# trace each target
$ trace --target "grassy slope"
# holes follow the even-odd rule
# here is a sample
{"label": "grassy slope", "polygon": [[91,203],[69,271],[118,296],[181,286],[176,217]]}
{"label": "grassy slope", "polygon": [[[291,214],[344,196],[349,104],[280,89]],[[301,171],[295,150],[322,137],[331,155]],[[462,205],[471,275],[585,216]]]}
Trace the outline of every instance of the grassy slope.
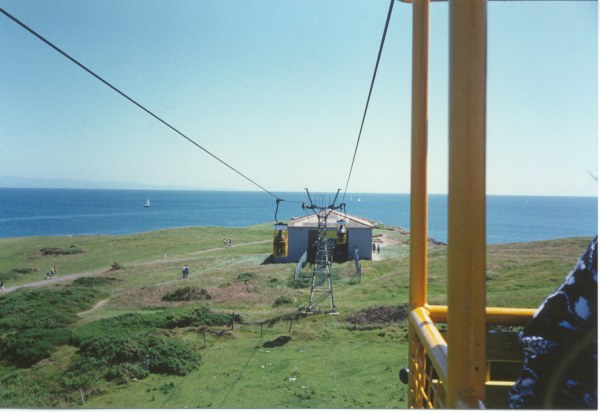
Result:
{"label": "grassy slope", "polygon": [[[257,322],[292,313],[308,302],[308,290],[289,288],[294,265],[263,264],[270,254],[270,225],[262,225],[249,228],[196,228],[169,230],[126,236],[55,237],[0,240],[0,273],[16,268],[34,268],[39,271],[10,282],[6,286],[40,280],[49,266],[56,266],[60,274],[90,272],[116,278],[108,287],[101,287],[110,297],[97,308],[81,316],[82,323],[127,312],[182,304],[161,301],[165,293],[187,285],[199,286],[208,290],[213,298],[208,302],[215,311],[233,311],[243,316],[245,324],[237,325],[231,334],[207,334],[207,349],[203,348],[202,336],[190,330],[178,330],[178,335],[203,354],[203,366],[184,377],[152,375],[145,379],[119,386],[98,381],[97,393],[86,399],[85,407],[168,408],[194,407],[251,408],[315,407],[326,408],[400,408],[406,405],[405,387],[398,382],[397,373],[406,363],[406,326],[402,324],[355,331],[345,320],[351,312],[379,305],[399,305],[407,302],[408,290],[407,238],[398,232],[375,230],[401,242],[382,249],[382,261],[363,261],[362,285],[353,285],[349,281],[353,274],[353,264],[335,265],[335,298],[339,314],[314,316],[293,322],[284,321],[263,327],[263,337]],[[490,246],[488,254],[488,305],[536,307],[563,279],[587,245],[588,239],[562,239],[554,241]],[[75,392],[70,399],[52,399],[51,393],[58,375],[75,353],[72,347],[62,347],[49,358],[26,371],[0,365],[0,383],[15,389],[10,394],[21,393],[17,398],[0,397],[0,407],[78,406],[80,394]],[[445,303],[446,249],[442,246],[431,246],[429,262],[429,302]],[[48,257],[38,252],[43,247],[68,248],[73,243],[86,251],[75,255]],[[261,344],[281,335],[292,335],[292,342],[278,348],[264,349]],[[273,303],[280,296],[289,297],[294,304],[274,307]],[[18,391],[20,381],[39,387],[40,391]],[[185,263],[190,266],[190,279],[181,279],[180,266]],[[257,275],[248,283],[237,277],[248,271]],[[115,260],[126,267],[122,270],[106,272]],[[223,248],[223,238],[233,238],[234,248]]]}

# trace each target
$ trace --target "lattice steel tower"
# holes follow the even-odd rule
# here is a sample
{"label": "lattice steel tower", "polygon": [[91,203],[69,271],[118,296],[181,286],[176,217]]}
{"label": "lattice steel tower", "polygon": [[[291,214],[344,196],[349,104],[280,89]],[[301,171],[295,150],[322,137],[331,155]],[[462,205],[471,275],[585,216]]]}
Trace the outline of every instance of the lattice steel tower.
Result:
{"label": "lattice steel tower", "polygon": [[343,208],[343,203],[335,207],[335,202],[341,189],[338,189],[333,202],[327,206],[318,206],[314,204],[307,189],[305,189],[311,203],[309,206],[302,204],[303,209],[310,209],[314,211],[318,220],[318,232],[317,239],[315,243],[316,249],[316,254],[311,282],[311,288],[309,301],[309,305],[306,311],[313,311],[316,305],[329,296],[330,306],[330,313],[336,313],[333,291],[333,284],[331,276],[331,264],[333,248],[335,247],[335,239],[328,239],[327,232],[327,219],[329,215],[333,210]]}

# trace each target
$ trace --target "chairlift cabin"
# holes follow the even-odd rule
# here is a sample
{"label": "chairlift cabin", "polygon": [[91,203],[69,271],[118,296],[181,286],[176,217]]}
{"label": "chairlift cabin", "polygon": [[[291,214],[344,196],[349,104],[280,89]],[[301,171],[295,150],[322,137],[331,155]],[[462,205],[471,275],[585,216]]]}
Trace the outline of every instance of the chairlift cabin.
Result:
{"label": "chairlift cabin", "polygon": [[274,224],[273,254],[276,257],[287,257],[288,253],[288,224],[277,222],[279,223]]}
{"label": "chairlift cabin", "polygon": [[336,222],[337,226],[337,244],[341,245],[345,245],[347,242],[347,224],[346,220],[342,219],[341,219]]}
{"label": "chairlift cabin", "polygon": [[487,0],[449,0],[449,16],[450,54],[448,230],[448,268],[447,307],[427,304],[427,227],[428,205],[427,178],[427,143],[429,23],[429,0],[406,0],[412,3],[413,21],[411,169],[409,332],[408,374],[401,372],[401,379],[409,384],[409,408],[508,408],[508,391],[517,377],[513,373],[520,368],[523,355],[515,335],[495,334],[488,330],[488,325],[522,326],[534,315],[535,309],[486,307],[486,190],[485,185],[486,129]]}

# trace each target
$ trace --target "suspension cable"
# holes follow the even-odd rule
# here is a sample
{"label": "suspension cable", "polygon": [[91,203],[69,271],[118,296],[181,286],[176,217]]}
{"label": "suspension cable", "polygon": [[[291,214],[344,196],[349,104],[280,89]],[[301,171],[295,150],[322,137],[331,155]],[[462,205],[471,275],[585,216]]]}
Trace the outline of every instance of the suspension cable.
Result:
{"label": "suspension cable", "polygon": [[342,202],[344,202],[348,187],[351,176],[357,153],[365,120],[368,109],[371,96],[382,52],[385,41],[390,20],[395,0],[390,0],[390,3],[385,25],[381,41],[375,66],[366,103],[357,140],[356,143],[354,152],[344,191]]}
{"label": "suspension cable", "polygon": [[75,59],[45,38],[36,32],[18,19],[0,7],[0,12],[2,13],[39,39],[56,51],[87,72],[98,80],[141,109],[200,149],[251,183],[270,195],[279,200],[279,197],[256,182],[202,146],[190,138],[170,124],[126,94]]}

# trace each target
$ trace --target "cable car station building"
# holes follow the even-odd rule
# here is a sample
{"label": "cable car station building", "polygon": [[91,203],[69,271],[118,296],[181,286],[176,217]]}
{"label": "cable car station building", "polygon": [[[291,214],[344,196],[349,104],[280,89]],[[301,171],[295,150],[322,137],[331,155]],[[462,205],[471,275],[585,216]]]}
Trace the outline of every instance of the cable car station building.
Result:
{"label": "cable car station building", "polygon": [[[374,226],[364,219],[348,215],[331,210],[327,218],[327,236],[335,240],[340,220],[345,220],[346,234],[347,239],[345,244],[337,244],[332,253],[334,261],[341,262],[354,259],[357,250],[360,259],[372,260],[372,230]],[[316,241],[318,237],[318,219],[316,213],[304,217],[293,218],[288,222],[287,235],[288,244],[287,256],[275,256],[275,263],[288,263],[297,262],[306,251],[308,262],[314,262],[316,254]]]}

